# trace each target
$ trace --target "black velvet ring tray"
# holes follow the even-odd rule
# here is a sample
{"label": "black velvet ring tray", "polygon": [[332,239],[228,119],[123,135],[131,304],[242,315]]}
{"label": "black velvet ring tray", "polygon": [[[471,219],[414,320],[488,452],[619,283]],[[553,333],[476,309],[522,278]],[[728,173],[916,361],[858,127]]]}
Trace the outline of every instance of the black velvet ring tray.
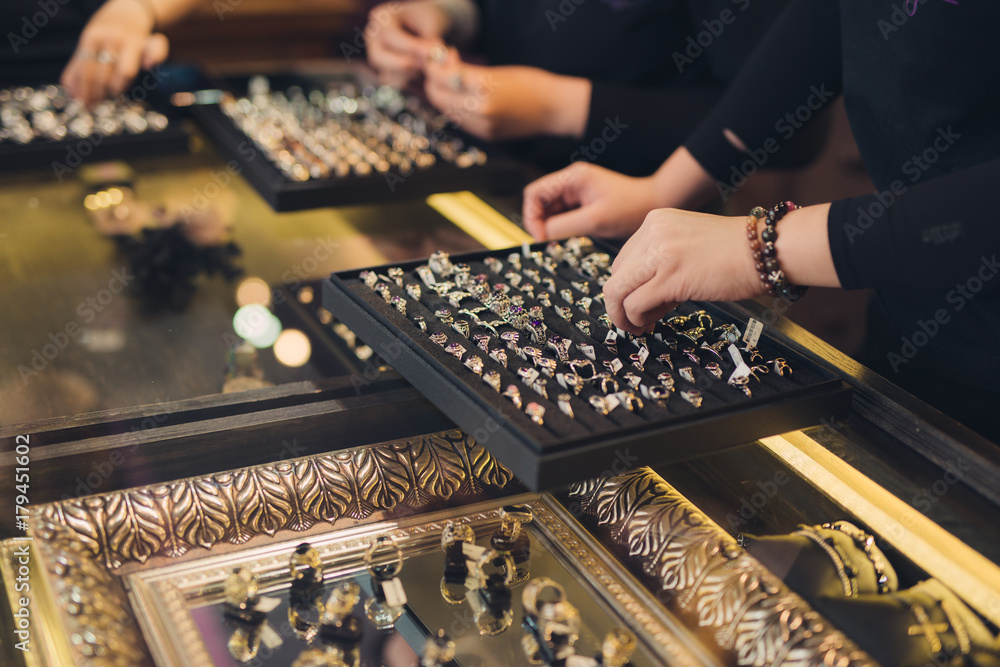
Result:
{"label": "black velvet ring tray", "polygon": [[110,136],[79,138],[69,138],[61,140],[39,139],[23,144],[7,141],[0,143],[0,171],[29,170],[51,170],[61,179],[75,170],[80,164],[111,160],[128,160],[143,157],[184,153],[189,150],[189,134],[178,117],[169,110],[157,105],[149,105],[168,117],[169,124],[162,131],[148,131],[137,134],[124,133]]}
{"label": "black velvet ring tray", "polygon": [[[703,368],[717,358],[700,350],[701,363],[697,365],[662,341],[647,336],[649,355],[642,372],[631,366],[630,356],[639,350],[624,337],[618,339],[618,357],[625,366],[617,375],[623,389],[625,372],[640,374],[644,384],[659,384],[654,378],[661,372],[672,372],[677,387],[665,407],[644,398],[641,415],[620,407],[603,416],[587,400],[598,391],[590,385],[570,400],[575,418],[563,414],[556,401],[558,393],[573,393],[547,378],[548,401],[521,381],[516,369],[532,365],[507,349],[507,370],[478,348],[471,336],[488,331],[473,325],[468,339],[433,315],[437,309],[449,309],[456,319],[468,319],[445,299],[426,287],[414,271],[426,261],[393,265],[405,270],[404,284],[415,283],[423,288],[419,304],[393,282],[390,286],[391,295],[406,298],[407,307],[405,316],[361,280],[361,270],[334,273],[323,282],[323,304],[460,427],[495,454],[526,485],[534,490],[549,489],[591,477],[619,473],[629,468],[695,457],[847,415],[850,391],[844,382],[814,363],[763,335],[756,346],[766,363],[781,356],[793,370],[783,378],[772,371],[750,380],[751,398],[725,382],[736,366],[723,350],[722,380],[716,379]],[[544,307],[548,336],[557,335],[574,341],[572,358],[583,358],[575,344],[589,342],[595,347],[597,371],[606,371],[602,362],[613,357],[603,343],[608,330],[598,319],[604,305],[594,301],[589,315],[574,306],[574,321],[589,320],[592,338]],[[468,350],[463,360],[474,354],[483,360],[484,370],[500,372],[503,387],[517,385],[524,403],[521,410],[429,337],[437,331]],[[487,273],[491,284],[506,281],[492,272],[481,261],[493,255],[508,269],[507,255],[522,248],[451,256],[452,263],[469,263],[472,275]],[[733,323],[743,332],[747,324],[726,313],[725,304],[685,303],[670,315],[706,311],[717,325]],[[592,294],[600,292],[592,279],[561,263],[555,276],[540,270],[541,277],[553,277],[558,287],[551,304],[567,306],[558,293],[575,281],[590,281]],[[675,367],[693,367],[696,384],[692,386],[656,358],[663,353],[671,354]],[[534,423],[522,408],[533,401],[545,408],[542,426]],[[680,391],[693,388],[700,390],[704,402],[697,408],[682,398]],[[554,351],[530,342],[522,332],[519,344],[539,347],[554,360]],[[426,334],[410,319],[420,315],[428,325]],[[367,269],[384,276],[390,266]],[[521,259],[525,268],[537,268],[531,259]],[[535,298],[525,297],[525,307],[539,304]],[[478,304],[470,299],[461,303],[462,310]],[[494,336],[491,349],[501,348],[503,342]],[[664,327],[663,340],[676,336]],[[536,244],[531,250],[544,250],[546,244]],[[598,251],[614,253],[600,245]],[[516,331],[510,325],[500,331]]]}
{"label": "black velvet ring tray", "polygon": [[[449,134],[462,138],[468,145],[481,147],[488,154],[485,164],[461,168],[453,164],[441,162],[427,169],[417,169],[404,176],[393,170],[384,174],[335,176],[299,182],[289,178],[260,151],[250,139],[216,103],[192,107],[192,114],[223,155],[239,164],[240,172],[258,193],[275,211],[282,212],[382,202],[398,198],[422,198],[435,193],[479,189],[500,193],[515,191],[524,185],[524,178],[516,161],[495,146],[487,146],[452,127]],[[297,85],[305,90],[324,87],[329,82],[359,81],[349,75],[330,78],[286,75],[269,77],[275,90]],[[226,80],[227,86],[234,94],[245,95],[247,87],[247,77],[234,77]]]}

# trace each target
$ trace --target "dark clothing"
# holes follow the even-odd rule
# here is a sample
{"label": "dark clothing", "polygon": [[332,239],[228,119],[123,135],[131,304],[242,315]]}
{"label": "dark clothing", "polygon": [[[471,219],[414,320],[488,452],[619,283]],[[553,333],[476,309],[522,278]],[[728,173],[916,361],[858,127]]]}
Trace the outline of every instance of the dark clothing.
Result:
{"label": "dark clothing", "polygon": [[2,40],[0,47],[0,88],[15,85],[34,85],[57,82],[61,73],[74,51],[80,34],[93,14],[100,8],[105,0],[52,0],[48,2],[21,0],[4,0],[0,5],[0,33]]}
{"label": "dark clothing", "polygon": [[655,170],[710,111],[745,59],[787,0],[588,0],[582,3],[569,0],[476,0],[482,20],[475,49],[491,65],[528,65],[563,75],[590,78],[594,86],[583,139],[543,138],[509,143],[513,152],[547,170],[558,169],[577,159],[589,161],[630,174],[647,175]]}
{"label": "dark clothing", "polygon": [[[807,119],[810,104],[842,91],[851,127],[878,193],[833,203],[827,229],[838,277],[845,288],[876,288],[873,331],[879,332],[883,372],[903,386],[933,401],[925,388],[938,380],[972,388],[964,399],[973,404],[988,390],[996,392],[1000,370],[1000,226],[995,219],[994,187],[1000,175],[1000,83],[993,74],[1000,64],[995,32],[1000,22],[1000,4],[925,0],[911,17],[899,6],[862,0],[833,2],[798,0],[784,13],[718,107],[685,144],[693,154],[721,183],[720,191],[738,185],[742,166],[780,152],[785,135]],[[746,153],[734,149],[722,135],[723,128],[731,128],[749,147]],[[984,433],[1000,420],[994,408],[981,411]]]}

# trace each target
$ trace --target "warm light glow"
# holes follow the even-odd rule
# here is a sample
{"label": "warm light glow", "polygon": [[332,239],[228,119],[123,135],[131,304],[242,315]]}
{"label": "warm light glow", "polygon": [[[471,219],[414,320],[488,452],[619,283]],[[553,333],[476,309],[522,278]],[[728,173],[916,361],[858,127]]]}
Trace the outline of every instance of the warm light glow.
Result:
{"label": "warm light glow", "polygon": [[97,201],[99,206],[103,208],[107,207],[111,205],[112,201],[111,197],[109,193],[105,191],[101,191],[96,194]]}
{"label": "warm light glow", "polygon": [[274,344],[281,332],[282,326],[279,320],[264,306],[260,304],[250,304],[240,308],[236,313],[233,320],[234,329],[237,334],[255,347],[260,348],[266,348]]}
{"label": "warm light glow", "polygon": [[304,304],[308,304],[313,302],[314,296],[314,289],[310,286],[305,286],[300,289],[297,296],[299,301]]}
{"label": "warm light glow", "polygon": [[296,368],[305,365],[311,357],[311,344],[307,336],[301,331],[294,329],[290,329],[282,332],[275,341],[273,349],[276,359],[285,366]]}
{"label": "warm light glow", "polygon": [[90,194],[85,197],[84,202],[84,206],[89,210],[94,211],[100,208],[100,205],[97,198],[94,194]]}
{"label": "warm light glow", "polygon": [[269,306],[271,302],[271,291],[269,286],[265,281],[258,277],[248,277],[242,281],[237,288],[235,297],[237,304],[241,307],[253,304],[257,304],[265,306]]}
{"label": "warm light glow", "polygon": [[110,199],[110,203],[113,205],[117,205],[122,203],[123,199],[123,193],[121,189],[117,188],[110,188],[107,192]]}

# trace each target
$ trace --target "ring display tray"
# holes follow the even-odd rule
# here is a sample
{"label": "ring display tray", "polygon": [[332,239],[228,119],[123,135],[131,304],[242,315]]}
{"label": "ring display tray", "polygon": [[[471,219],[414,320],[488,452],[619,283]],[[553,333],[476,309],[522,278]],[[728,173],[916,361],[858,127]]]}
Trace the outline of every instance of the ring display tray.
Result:
{"label": "ring display tray", "polygon": [[[15,126],[25,119],[37,126],[55,123],[66,110],[64,104],[51,105],[53,98],[57,103],[65,97],[63,93],[52,92],[47,101],[28,106],[33,94],[46,95],[46,91],[54,91],[58,88],[52,84],[36,88],[21,101],[15,98],[30,88],[22,87],[0,90],[0,107],[3,111],[0,123],[0,171],[52,169],[61,178],[83,163],[181,153],[188,151],[189,134],[173,112],[142,102],[136,102],[148,119],[154,113],[157,122],[165,122],[164,128],[154,127],[145,118],[131,129],[113,112],[107,115],[116,126],[112,128],[113,132],[69,135],[59,140],[43,136],[23,143],[14,140]],[[98,125],[105,120],[100,115],[102,107],[112,104],[106,102],[98,104],[88,118],[96,116]],[[147,127],[141,130],[141,123],[146,123]]]}
{"label": "ring display tray", "polygon": [[[420,198],[439,192],[480,189],[496,192],[514,191],[525,183],[516,160],[493,146],[486,146],[456,128],[418,99],[388,88],[369,86],[355,73],[328,76],[297,74],[268,77],[233,77],[225,80],[234,96],[219,103],[192,107],[193,115],[226,158],[235,161],[241,173],[273,209],[280,212],[387,201],[395,197]],[[266,110],[251,100],[266,102]],[[266,128],[255,125],[259,120],[268,123]]]}
{"label": "ring display tray", "polygon": [[[755,347],[730,342],[732,324],[742,332],[747,323],[728,315],[724,304],[685,303],[659,323],[653,334],[639,338],[612,332],[599,295],[613,255],[610,249],[584,241],[586,249],[575,256],[558,243],[432,258],[433,271],[425,261],[335,273],[323,282],[323,304],[468,434],[488,448],[532,490],[552,488],[591,477],[615,474],[629,468],[695,457],[847,415],[851,389],[835,375],[763,334]],[[523,306],[509,306],[510,297],[522,297]],[[510,287],[505,299],[497,285]]]}

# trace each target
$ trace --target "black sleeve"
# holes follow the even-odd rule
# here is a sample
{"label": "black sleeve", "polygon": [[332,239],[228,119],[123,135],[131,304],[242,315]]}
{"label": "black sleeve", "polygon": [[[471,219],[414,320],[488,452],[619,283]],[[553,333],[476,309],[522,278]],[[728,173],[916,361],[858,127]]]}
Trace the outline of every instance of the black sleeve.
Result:
{"label": "black sleeve", "polygon": [[[842,92],[842,76],[839,3],[823,0],[796,0],[785,10],[766,34],[719,103],[684,144],[705,169],[722,182],[736,178],[735,170],[747,173],[743,166],[750,160],[758,167],[788,166],[781,151],[793,141],[825,105]],[[728,128],[747,145],[747,152],[739,151],[725,137],[722,131]]]}
{"label": "black sleeve", "polygon": [[599,164],[634,175],[647,175],[656,169],[667,155],[675,150],[713,107],[722,95],[722,86],[706,85],[688,88],[667,88],[639,87],[594,80],[585,132],[581,142],[584,147],[605,146],[603,153],[596,160]]}
{"label": "black sleeve", "polygon": [[828,219],[828,236],[837,273],[843,288],[950,288],[978,276],[986,293],[1000,293],[1000,264],[996,261],[1000,250],[1000,225],[997,221],[995,190],[1000,174],[1000,160],[995,160],[908,187],[901,183],[893,190],[833,202]]}

